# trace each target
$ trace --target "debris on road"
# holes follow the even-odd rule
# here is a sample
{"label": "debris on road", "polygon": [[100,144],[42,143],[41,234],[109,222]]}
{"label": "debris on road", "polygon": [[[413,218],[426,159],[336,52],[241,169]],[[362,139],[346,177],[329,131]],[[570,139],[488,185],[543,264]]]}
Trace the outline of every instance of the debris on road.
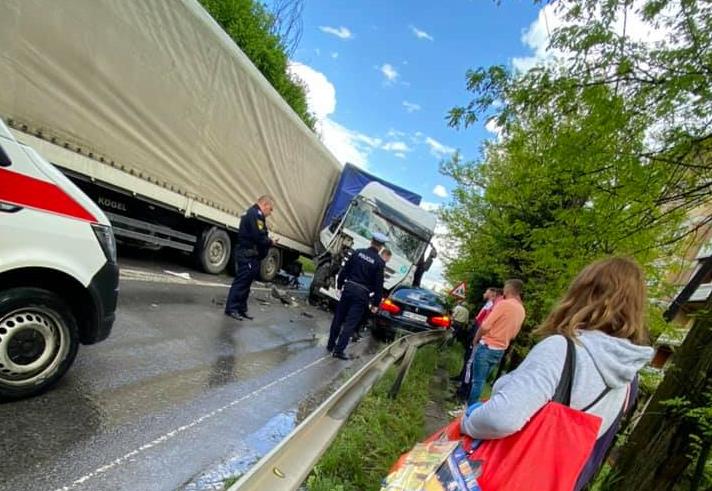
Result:
{"label": "debris on road", "polygon": [[185,272],[181,273],[170,271],[168,270],[164,270],[164,273],[178,277],[179,277],[186,280],[191,280],[191,278],[190,273]]}
{"label": "debris on road", "polygon": [[299,307],[299,305],[296,301],[295,297],[287,295],[285,291],[279,289],[274,286],[271,288],[271,293],[273,297],[280,300],[283,305],[294,307]]}

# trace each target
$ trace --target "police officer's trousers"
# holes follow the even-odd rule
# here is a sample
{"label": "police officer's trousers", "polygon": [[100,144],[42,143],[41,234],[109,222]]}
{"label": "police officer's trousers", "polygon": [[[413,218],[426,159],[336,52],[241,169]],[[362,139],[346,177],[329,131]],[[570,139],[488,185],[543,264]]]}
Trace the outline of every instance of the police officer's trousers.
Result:
{"label": "police officer's trousers", "polygon": [[332,321],[327,349],[332,350],[336,353],[343,353],[349,341],[354,330],[361,321],[368,307],[369,301],[369,293],[366,289],[359,286],[353,285],[347,282],[344,288]]}
{"label": "police officer's trousers", "polygon": [[260,261],[256,257],[244,258],[238,253],[235,260],[236,268],[236,274],[228,294],[225,310],[226,313],[238,313],[243,314],[247,312],[247,302],[249,295],[252,282],[256,279],[259,274]]}

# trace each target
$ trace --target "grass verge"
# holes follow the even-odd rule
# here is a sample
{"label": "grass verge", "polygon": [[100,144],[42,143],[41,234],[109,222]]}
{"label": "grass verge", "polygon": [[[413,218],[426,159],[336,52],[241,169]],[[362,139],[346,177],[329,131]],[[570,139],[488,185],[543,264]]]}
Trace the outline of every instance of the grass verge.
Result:
{"label": "grass verge", "polygon": [[382,379],[363,400],[308,478],[306,487],[310,491],[359,491],[379,489],[391,466],[397,458],[425,436],[426,407],[431,397],[431,382],[437,371],[442,368],[452,375],[459,371],[462,355],[458,348],[450,347],[439,351],[433,344],[422,348],[418,351],[398,397],[393,400],[389,399],[387,393],[396,375],[396,368],[389,369]]}

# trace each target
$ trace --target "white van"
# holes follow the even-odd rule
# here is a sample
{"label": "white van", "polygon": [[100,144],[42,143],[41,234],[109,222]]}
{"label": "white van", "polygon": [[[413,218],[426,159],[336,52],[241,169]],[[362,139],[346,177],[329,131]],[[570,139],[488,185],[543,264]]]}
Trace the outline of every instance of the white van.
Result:
{"label": "white van", "polygon": [[116,261],[116,245],[112,229],[106,216],[87,196],[52,165],[31,148],[17,142],[0,118],[0,400],[16,399],[36,394],[48,388],[64,375],[74,360],[79,344],[92,344],[107,338],[114,322],[118,291],[118,267]]}

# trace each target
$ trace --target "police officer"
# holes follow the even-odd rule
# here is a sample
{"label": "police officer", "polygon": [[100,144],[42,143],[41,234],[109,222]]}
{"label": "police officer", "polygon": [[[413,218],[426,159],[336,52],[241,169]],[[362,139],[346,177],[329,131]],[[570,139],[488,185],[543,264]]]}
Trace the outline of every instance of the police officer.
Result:
{"label": "police officer", "polygon": [[356,250],[347,262],[338,277],[337,287],[342,291],[340,300],[337,306],[331,326],[327,350],[333,353],[334,357],[345,360],[351,359],[344,351],[355,328],[361,321],[370,301],[374,304],[371,310],[375,313],[380,302],[382,295],[384,275],[384,263],[378,252],[387,240],[387,236],[377,232],[372,235],[370,248]]}
{"label": "police officer", "polygon": [[[367,323],[369,316],[369,310],[367,309],[364,313],[362,320],[357,325],[352,335],[351,340],[354,343],[359,341],[362,337],[360,333]],[[380,256],[384,263],[384,266],[389,262],[392,256],[392,251],[384,246],[380,252]]]}
{"label": "police officer", "polygon": [[235,256],[236,274],[228,294],[225,311],[226,315],[238,320],[253,319],[247,312],[247,301],[250,291],[250,286],[259,274],[260,266],[260,261],[266,257],[270,247],[276,242],[268,237],[268,230],[265,219],[273,212],[273,199],[265,195],[260,197],[254,205],[247,210],[240,220]]}

